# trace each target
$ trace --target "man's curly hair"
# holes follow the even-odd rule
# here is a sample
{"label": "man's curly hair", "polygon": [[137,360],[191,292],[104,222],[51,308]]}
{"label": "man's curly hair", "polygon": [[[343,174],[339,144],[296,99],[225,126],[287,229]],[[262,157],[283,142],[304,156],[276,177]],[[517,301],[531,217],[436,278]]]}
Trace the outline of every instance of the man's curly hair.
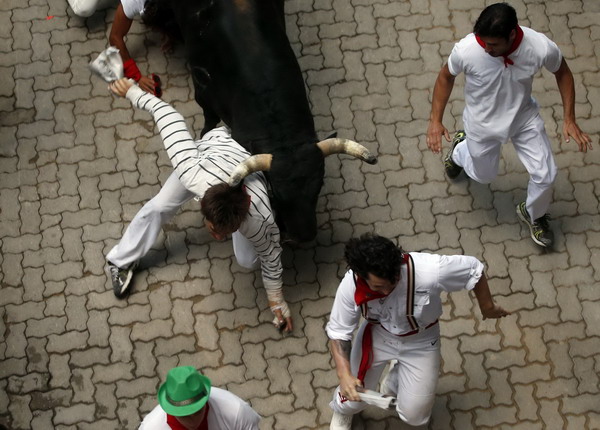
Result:
{"label": "man's curly hair", "polygon": [[243,221],[245,220],[249,212],[248,195],[243,186],[231,187],[225,183],[220,183],[209,188],[201,200],[201,211],[205,218],[213,224],[215,228],[221,231],[233,232],[238,230]]}
{"label": "man's curly hair", "polygon": [[367,233],[358,238],[352,238],[346,245],[344,254],[346,262],[352,271],[364,279],[367,279],[369,273],[381,278],[385,279],[393,283],[397,281],[400,272],[403,250],[395,245],[391,240],[374,234]]}

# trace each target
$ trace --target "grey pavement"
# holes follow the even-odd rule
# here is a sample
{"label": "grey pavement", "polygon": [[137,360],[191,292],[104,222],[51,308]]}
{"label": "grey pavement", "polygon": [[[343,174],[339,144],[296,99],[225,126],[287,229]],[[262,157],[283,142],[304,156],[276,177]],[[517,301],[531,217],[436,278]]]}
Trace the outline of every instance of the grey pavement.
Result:
{"label": "grey pavement", "polygon": [[[87,20],[73,16],[64,0],[1,0],[0,15],[0,422],[13,429],[133,429],[156,403],[155,394],[169,367],[194,364],[220,386],[242,396],[264,417],[261,429],[326,429],[331,416],[328,404],[337,381],[323,331],[338,282],[345,269],[342,259],[343,245],[348,238],[369,231],[396,238],[405,249],[477,256],[485,260],[492,290],[499,303],[515,313],[502,321],[483,321],[472,296],[465,292],[445,299],[442,333],[443,365],[430,429],[600,429],[600,146],[600,2],[593,0],[512,0],[522,23],[543,32],[559,44],[573,71],[577,90],[577,118],[582,128],[593,136],[595,149],[586,155],[576,152],[576,144],[560,142],[562,106],[553,76],[543,71],[534,87],[560,170],[555,188],[551,224],[556,234],[555,250],[547,253],[534,245],[515,214],[515,204],[524,199],[527,176],[510,145],[505,147],[500,176],[489,187],[463,180],[451,184],[443,174],[441,156],[428,151],[424,140],[433,83],[454,42],[466,34],[486,1],[460,0],[286,0],[287,30],[305,77],[320,137],[336,130],[340,136],[360,141],[379,155],[379,165],[370,166],[343,156],[329,156],[318,208],[319,231],[315,242],[284,250],[286,292],[296,322],[293,334],[284,338],[273,329],[259,275],[237,266],[230,242],[215,243],[204,228],[196,201],[186,205],[167,228],[135,277],[134,293],[124,302],[115,299],[104,271],[104,258],[140,207],[158,191],[171,169],[149,115],[110,95],[104,83],[90,75],[86,65],[105,47],[114,10],[102,11]],[[165,86],[164,97],[186,117],[190,128],[198,132],[204,123],[180,49],[167,56],[160,50],[160,38],[135,22],[127,45],[143,72],[159,73]],[[354,421],[368,429],[406,429],[395,416],[371,408]],[[445,123],[450,130],[460,129],[463,101],[461,77],[446,112]]]}

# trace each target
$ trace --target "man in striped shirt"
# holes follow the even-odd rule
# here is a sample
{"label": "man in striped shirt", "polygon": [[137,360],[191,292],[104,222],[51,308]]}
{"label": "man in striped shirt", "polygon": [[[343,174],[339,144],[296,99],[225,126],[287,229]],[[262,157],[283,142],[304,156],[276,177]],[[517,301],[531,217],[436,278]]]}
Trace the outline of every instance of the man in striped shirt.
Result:
{"label": "man in striped shirt", "polygon": [[[360,388],[375,389],[386,364],[392,360],[398,360],[386,379],[385,391],[396,397],[396,411],[403,421],[413,426],[425,425],[430,417],[435,397],[440,361],[440,335],[438,319],[442,314],[441,293],[463,290],[473,290],[484,318],[500,318],[510,313],[494,303],[488,286],[483,264],[474,257],[458,255],[450,256],[414,252],[406,253],[388,239],[374,235],[364,235],[359,239],[351,239],[345,249],[345,258],[350,269],[340,283],[326,329],[340,384],[336,390],[330,406],[334,411],[330,427],[333,430],[351,430],[352,417],[367,406],[359,397]],[[362,315],[365,320],[356,335],[355,342],[350,344]]]}
{"label": "man in striped shirt", "polygon": [[152,247],[163,225],[169,221],[183,204],[193,198],[203,199],[202,207],[207,206],[206,196],[211,201],[220,199],[219,192],[204,196],[213,185],[221,194],[233,193],[233,198],[247,202],[247,215],[243,217],[237,229],[233,230],[235,224],[224,222],[219,216],[204,220],[208,230],[217,240],[223,240],[231,233],[236,259],[240,265],[247,268],[261,267],[263,284],[266,290],[270,307],[276,317],[274,323],[286,331],[292,331],[291,314],[282,294],[282,274],[280,234],[269,203],[266,179],[260,171],[245,178],[241,193],[222,187],[235,167],[251,155],[232,139],[228,127],[217,128],[209,132],[200,140],[194,141],[187,128],[183,117],[168,104],[141,89],[128,79],[122,79],[112,84],[110,88],[116,94],[127,97],[133,105],[146,110],[152,114],[159,130],[167,153],[175,170],[164,184],[159,193],[138,212],[130,224],[121,240],[107,255],[108,269],[112,280],[114,293],[120,299],[129,292],[133,272],[138,262]]}

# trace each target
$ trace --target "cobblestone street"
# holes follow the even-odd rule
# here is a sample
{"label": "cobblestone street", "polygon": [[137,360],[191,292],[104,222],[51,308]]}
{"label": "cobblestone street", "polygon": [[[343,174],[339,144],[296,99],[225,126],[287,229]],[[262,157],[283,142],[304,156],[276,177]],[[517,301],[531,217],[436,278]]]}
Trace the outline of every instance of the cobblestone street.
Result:
{"label": "cobblestone street", "polygon": [[[64,0],[1,0],[0,15],[0,423],[13,430],[134,429],[156,404],[156,393],[168,370],[177,365],[195,365],[217,385],[245,398],[262,417],[261,430],[328,429],[332,413],[328,404],[338,383],[324,329],[339,281],[346,270],[342,252],[348,239],[370,231],[395,239],[406,250],[473,255],[483,260],[495,300],[514,314],[504,319],[483,321],[474,295],[462,291],[446,298],[441,324],[443,361],[432,421],[421,429],[441,430],[498,429],[600,429],[600,7],[598,0],[508,0],[518,12],[519,23],[546,34],[559,45],[574,75],[577,94],[576,113],[580,127],[593,138],[594,150],[585,154],[562,139],[562,103],[554,76],[544,69],[533,85],[559,169],[550,216],[557,243],[550,252],[536,246],[515,212],[515,205],[525,199],[528,176],[511,145],[504,145],[499,177],[489,186],[463,178],[453,183],[444,174],[442,155],[430,152],[425,141],[434,83],[454,44],[470,31],[486,0],[285,0],[287,32],[303,72],[319,137],[324,138],[336,130],[339,137],[354,139],[378,155],[379,163],[373,166],[341,154],[326,158],[325,183],[319,198],[317,239],[299,246],[284,245],[284,290],[294,318],[294,333],[283,337],[274,327],[259,273],[238,266],[230,241],[216,242],[205,228],[196,200],[186,204],[163,233],[136,273],[132,294],[125,300],[116,299],[105,271],[105,257],[139,209],[157,193],[172,169],[150,115],[108,92],[106,83],[89,72],[88,63],[106,48],[115,8],[101,11],[86,19],[75,16]],[[197,138],[204,123],[181,47],[169,55],[161,52],[161,37],[135,20],[126,44],[143,72],[161,75],[165,99],[184,116]],[[369,408],[353,421],[356,429],[406,429],[395,413]],[[464,76],[458,77],[443,121],[452,134],[462,126]]]}

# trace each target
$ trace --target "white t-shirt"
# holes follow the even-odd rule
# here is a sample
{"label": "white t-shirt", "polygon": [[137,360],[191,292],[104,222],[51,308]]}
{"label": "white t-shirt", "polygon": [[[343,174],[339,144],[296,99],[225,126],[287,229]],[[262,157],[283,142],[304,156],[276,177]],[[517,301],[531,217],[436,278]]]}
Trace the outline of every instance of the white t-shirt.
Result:
{"label": "white t-shirt", "polygon": [[145,4],[147,0],[121,0],[122,7],[125,14],[129,19],[133,19],[137,16],[141,15],[143,12]]}
{"label": "white t-shirt", "polygon": [[522,41],[517,50],[507,57],[515,63],[505,67],[503,57],[492,57],[479,45],[474,34],[469,34],[455,45],[448,59],[449,72],[455,76],[462,72],[465,72],[465,99],[466,105],[463,115],[466,133],[472,139],[478,141],[489,139],[507,140],[538,113],[539,109],[536,102],[531,95],[533,78],[542,66],[554,74],[559,68],[562,61],[562,55],[558,46],[544,35],[526,27],[521,27],[524,34]]}
{"label": "white t-shirt", "polygon": [[[458,255],[452,256],[410,252],[414,262],[415,278],[414,315],[420,327],[425,327],[439,318],[442,314],[442,304],[440,296],[442,291],[451,292],[463,289],[471,290],[480,279],[484,268],[483,264],[474,257]],[[326,327],[327,335],[331,339],[350,341],[361,317],[361,307],[356,304],[354,295],[356,290],[353,271],[348,271],[338,287],[329,321]],[[413,330],[406,317],[407,273],[407,265],[403,264],[401,268],[401,278],[394,290],[385,298],[372,300],[367,303],[369,319],[376,319],[389,332],[395,334],[404,334]]]}
{"label": "white t-shirt", "polygon": [[[212,387],[209,399],[208,428],[218,430],[259,430],[258,424],[261,418],[247,403],[235,395],[225,390],[214,387]],[[167,422],[167,415],[159,404],[146,416],[140,425],[139,430],[171,430]]]}

